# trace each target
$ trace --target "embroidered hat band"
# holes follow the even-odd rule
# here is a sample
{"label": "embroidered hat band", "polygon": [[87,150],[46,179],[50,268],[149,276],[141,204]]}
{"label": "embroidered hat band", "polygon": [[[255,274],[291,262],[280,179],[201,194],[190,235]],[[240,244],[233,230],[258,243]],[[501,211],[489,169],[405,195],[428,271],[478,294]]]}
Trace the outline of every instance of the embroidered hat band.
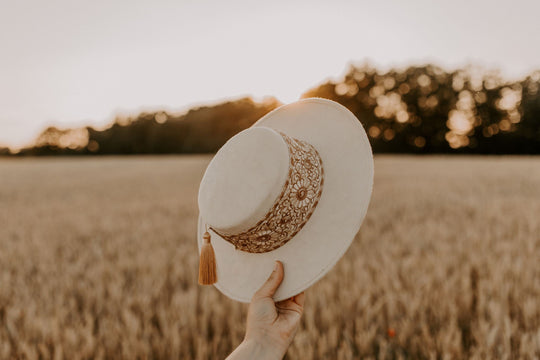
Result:
{"label": "embroidered hat band", "polygon": [[234,245],[236,249],[252,253],[263,253],[271,251],[282,246],[298,233],[310,218],[318,203],[321,195],[324,183],[324,171],[322,161],[318,152],[310,143],[287,136],[279,131],[288,147],[289,153],[289,172],[280,194],[267,214],[251,228],[239,234],[227,234],[210,226],[210,229],[227,241]]}

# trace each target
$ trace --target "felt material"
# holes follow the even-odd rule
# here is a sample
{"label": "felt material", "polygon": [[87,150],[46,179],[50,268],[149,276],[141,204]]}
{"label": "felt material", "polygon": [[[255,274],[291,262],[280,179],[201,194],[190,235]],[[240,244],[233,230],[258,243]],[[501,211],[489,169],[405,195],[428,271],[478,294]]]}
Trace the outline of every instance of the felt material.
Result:
{"label": "felt material", "polygon": [[205,219],[208,225],[225,234],[237,234],[249,229],[262,219],[272,206],[281,192],[287,177],[289,169],[289,154],[287,145],[280,134],[270,128],[262,127],[251,127],[239,133],[227,141],[216,154],[208,166],[200,185],[198,203],[201,216]]}
{"label": "felt material", "polygon": [[[371,195],[373,182],[373,160],[371,148],[365,132],[360,122],[350,111],[338,103],[326,99],[312,98],[282,106],[263,117],[252,126],[275,129],[295,138],[306,141],[316,148],[322,160],[325,173],[324,187],[319,203],[308,222],[289,242],[277,249],[266,253],[258,254],[235,250],[234,246],[210,230],[216,257],[218,281],[214,286],[227,296],[240,302],[249,302],[254,293],[266,280],[272,271],[275,259],[283,262],[285,273],[284,280],[273,297],[276,302],[295,295],[305,290],[325,275],[345,253],[359,229],[367,211]],[[207,221],[202,211],[199,216],[198,233],[198,243],[200,252]],[[240,162],[235,171],[241,172],[246,171]],[[236,211],[231,206],[230,211]]]}

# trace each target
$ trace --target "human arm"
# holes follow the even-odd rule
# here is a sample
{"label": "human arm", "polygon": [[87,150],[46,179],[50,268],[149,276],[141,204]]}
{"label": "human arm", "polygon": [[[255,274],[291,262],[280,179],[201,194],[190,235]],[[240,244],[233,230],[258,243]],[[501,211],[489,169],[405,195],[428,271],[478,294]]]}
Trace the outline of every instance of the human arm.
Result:
{"label": "human arm", "polygon": [[253,296],[248,311],[245,339],[226,360],[240,360],[249,359],[272,360],[283,358],[297,331],[303,311],[305,296],[304,292],[285,300],[275,303],[272,297],[283,280],[284,275],[283,264],[276,260],[275,268],[269,278]]}

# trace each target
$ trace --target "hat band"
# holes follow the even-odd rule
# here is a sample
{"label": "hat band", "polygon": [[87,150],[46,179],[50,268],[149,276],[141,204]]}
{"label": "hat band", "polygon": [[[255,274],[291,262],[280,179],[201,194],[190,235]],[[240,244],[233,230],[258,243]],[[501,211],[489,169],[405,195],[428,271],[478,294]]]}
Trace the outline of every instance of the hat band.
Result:
{"label": "hat band", "polygon": [[288,136],[279,132],[287,144],[289,152],[289,173],[282,190],[271,209],[257,224],[246,231],[238,234],[227,234],[210,227],[213,231],[225,240],[233,244],[237,249],[251,253],[263,253],[271,251],[282,246],[298,233],[310,218],[318,203],[322,192],[324,181],[324,171],[322,161],[315,147],[308,143]]}

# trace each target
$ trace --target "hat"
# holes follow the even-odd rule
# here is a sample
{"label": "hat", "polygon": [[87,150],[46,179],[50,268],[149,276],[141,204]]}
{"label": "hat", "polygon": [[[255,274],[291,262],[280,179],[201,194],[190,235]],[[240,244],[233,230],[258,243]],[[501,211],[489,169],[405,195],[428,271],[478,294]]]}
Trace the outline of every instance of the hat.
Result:
{"label": "hat", "polygon": [[324,276],[344,254],[352,242],[365,216],[371,196],[373,180],[373,159],[370,144],[361,123],[347,108],[335,102],[319,98],[309,98],[279,107],[227,141],[210,162],[200,184],[198,199],[199,210],[198,231],[198,245],[200,253],[199,283],[212,284],[224,294],[237,301],[248,302],[271,273],[276,260],[283,262],[285,274],[283,281],[274,295],[274,301],[281,301],[302,292]]}

